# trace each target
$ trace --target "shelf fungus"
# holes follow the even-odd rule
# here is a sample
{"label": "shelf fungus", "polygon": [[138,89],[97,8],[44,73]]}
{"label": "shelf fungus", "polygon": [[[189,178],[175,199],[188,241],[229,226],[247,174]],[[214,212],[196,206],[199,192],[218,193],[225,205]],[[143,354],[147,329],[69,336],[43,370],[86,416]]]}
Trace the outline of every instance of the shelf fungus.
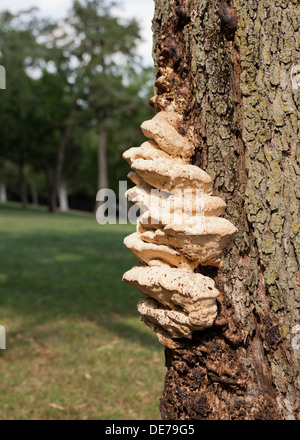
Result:
{"label": "shelf fungus", "polygon": [[189,163],[194,151],[194,145],[179,132],[183,117],[174,112],[161,111],[152,120],[144,122],[141,127],[144,135],[150,139],[137,148],[132,148],[125,152],[123,157],[130,165],[132,169],[128,176],[136,186],[127,191],[126,197],[138,206],[141,212],[136,232],[125,238],[124,243],[135,255],[142,265],[134,267],[123,275],[123,281],[134,287],[147,297],[137,304],[142,321],[154,331],[162,344],[170,348],[180,347],[180,338],[191,338],[194,331],[203,330],[212,326],[217,316],[217,297],[219,293],[210,277],[194,272],[198,266],[222,266],[222,253],[231,246],[238,230],[231,222],[221,217],[225,211],[226,205],[223,200],[212,195],[213,185],[211,177],[203,170]]}

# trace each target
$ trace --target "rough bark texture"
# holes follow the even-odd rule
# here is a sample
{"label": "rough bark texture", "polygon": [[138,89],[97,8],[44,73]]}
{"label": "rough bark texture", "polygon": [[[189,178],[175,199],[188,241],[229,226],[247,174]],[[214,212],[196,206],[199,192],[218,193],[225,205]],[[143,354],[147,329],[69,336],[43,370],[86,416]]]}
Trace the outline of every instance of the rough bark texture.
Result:
{"label": "rough bark texture", "polygon": [[240,230],[232,250],[225,256],[223,269],[218,271],[209,268],[197,270],[214,278],[221,293],[219,300],[219,315],[213,328],[196,334],[191,342],[183,340],[180,349],[166,351],[167,374],[161,404],[161,411],[163,419],[300,419],[300,390],[299,363],[300,350],[292,346],[293,329],[299,322],[299,262],[300,258],[299,227],[300,170],[299,165],[300,102],[299,91],[292,90],[291,67],[300,63],[300,17],[298,0],[278,1],[235,0],[235,4],[229,1],[211,0],[155,0],[156,8],[153,22],[156,81],[157,95],[150,101],[156,110],[171,108],[184,115],[183,133],[194,141],[197,150],[191,162],[206,170],[214,180],[214,193],[227,201],[227,216]]}

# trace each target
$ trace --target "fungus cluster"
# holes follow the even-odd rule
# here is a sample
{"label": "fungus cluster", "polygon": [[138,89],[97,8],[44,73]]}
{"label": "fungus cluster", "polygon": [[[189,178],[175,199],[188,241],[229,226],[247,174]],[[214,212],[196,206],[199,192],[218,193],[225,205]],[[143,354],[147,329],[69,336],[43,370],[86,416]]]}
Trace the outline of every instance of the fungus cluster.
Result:
{"label": "fungus cluster", "polygon": [[132,169],[128,176],[136,185],[125,193],[129,200],[138,205],[142,212],[137,225],[137,232],[125,238],[124,243],[136,256],[143,265],[134,267],[123,275],[123,281],[133,286],[147,297],[139,302],[138,307],[142,321],[155,331],[161,343],[170,348],[176,348],[178,338],[191,338],[194,331],[201,330],[212,326],[217,315],[217,306],[216,299],[219,293],[212,279],[194,271],[199,265],[221,267],[223,251],[230,247],[238,231],[231,222],[219,216],[224,214],[226,205],[222,199],[212,196],[213,183],[210,177],[205,171],[189,163],[195,147],[177,131],[181,121],[181,116],[174,112],[161,111],[152,120],[144,122],[141,127],[144,135],[150,139],[137,148],[131,148],[122,155]]}

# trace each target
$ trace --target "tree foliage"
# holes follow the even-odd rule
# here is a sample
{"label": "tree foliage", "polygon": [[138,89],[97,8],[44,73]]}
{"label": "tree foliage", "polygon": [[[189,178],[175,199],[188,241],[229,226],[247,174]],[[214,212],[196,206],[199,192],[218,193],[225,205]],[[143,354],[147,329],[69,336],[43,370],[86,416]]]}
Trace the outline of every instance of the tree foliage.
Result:
{"label": "tree foliage", "polygon": [[[7,70],[7,87],[0,95],[0,180],[6,180],[10,197],[21,197],[25,207],[28,199],[27,189],[31,186],[36,187],[42,200],[48,203],[50,211],[55,212],[59,185],[66,182],[73,208],[92,209],[101,178],[99,174],[99,154],[100,136],[105,132],[105,159],[100,170],[105,170],[107,185],[117,190],[118,180],[126,178],[127,167],[121,158],[121,153],[128,145],[137,146],[143,139],[138,128],[141,122],[152,115],[145,98],[151,95],[150,87],[153,81],[149,68],[144,68],[136,53],[140,38],[140,30],[136,21],[119,19],[116,4],[103,0],[75,0],[69,17],[58,23],[39,18],[34,9],[14,15],[7,11],[0,13],[0,62]],[[7,174],[15,176],[10,179]]]}

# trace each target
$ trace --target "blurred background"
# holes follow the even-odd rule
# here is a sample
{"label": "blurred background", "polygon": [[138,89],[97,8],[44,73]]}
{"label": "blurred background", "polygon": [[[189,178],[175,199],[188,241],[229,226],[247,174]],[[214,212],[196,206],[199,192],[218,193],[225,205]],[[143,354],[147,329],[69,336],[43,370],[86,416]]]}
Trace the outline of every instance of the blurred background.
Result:
{"label": "blurred background", "polygon": [[[47,205],[50,212],[69,209],[93,211],[97,190],[103,188],[118,189],[118,180],[125,180],[128,168],[122,159],[122,152],[130,146],[138,145],[143,140],[139,126],[142,121],[152,116],[152,111],[148,104],[153,88],[153,72],[151,58],[151,25],[153,0],[143,0],[134,8],[134,1],[126,0],[118,5],[109,1],[70,1],[57,3],[28,0],[7,2],[9,9],[0,13],[0,63],[7,70],[6,91],[1,93],[0,106],[0,167],[1,201],[19,201],[25,209],[28,204]],[[21,4],[23,12],[16,10]],[[40,5],[41,9],[29,7]]]}
{"label": "blurred background", "polygon": [[136,307],[141,295],[121,283],[122,274],[138,262],[123,245],[123,238],[135,229],[132,225],[97,225],[94,214],[97,190],[108,187],[118,192],[119,180],[125,180],[130,168],[122,158],[122,152],[143,142],[140,124],[154,115],[148,102],[153,93],[154,76],[151,54],[152,40],[151,27],[154,5],[153,0],[124,0],[118,3],[107,0],[56,1],[52,0],[3,0],[0,12],[0,64],[6,68],[6,90],[0,90],[0,324],[7,330],[7,350],[0,351],[0,419],[159,419],[159,397],[164,375],[163,352],[154,335],[140,323]]}

